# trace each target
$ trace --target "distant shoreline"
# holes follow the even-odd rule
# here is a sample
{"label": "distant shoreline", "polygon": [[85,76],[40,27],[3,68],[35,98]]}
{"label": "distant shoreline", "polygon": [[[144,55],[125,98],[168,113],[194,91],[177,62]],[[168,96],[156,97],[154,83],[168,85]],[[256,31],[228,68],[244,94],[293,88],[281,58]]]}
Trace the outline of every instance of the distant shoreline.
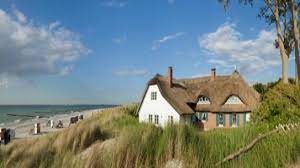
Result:
{"label": "distant shoreline", "polygon": [[23,121],[36,119],[37,115],[41,118],[47,118],[52,117],[59,114],[68,114],[74,112],[79,112],[87,110],[99,109],[113,107],[118,106],[116,105],[106,105],[102,104],[104,105],[0,105],[0,127],[4,126],[8,123],[14,123],[23,122]]}
{"label": "distant shoreline", "polygon": [[[7,123],[4,125],[0,126],[0,127],[5,128],[9,128],[15,130],[15,139],[21,139],[26,138],[35,137],[43,135],[54,132],[60,131],[65,129],[68,128],[70,119],[72,117],[83,115],[84,119],[88,118],[97,113],[98,113],[107,108],[100,108],[102,109],[84,110],[86,111],[77,112],[66,114],[60,114],[47,118],[43,118],[21,121],[17,123],[15,122],[11,122]],[[54,120],[56,124],[60,119],[63,123],[64,128],[50,128],[50,127],[46,125],[49,120]],[[40,123],[41,125],[41,133],[37,135],[30,134],[30,130],[34,128],[34,123]]]}

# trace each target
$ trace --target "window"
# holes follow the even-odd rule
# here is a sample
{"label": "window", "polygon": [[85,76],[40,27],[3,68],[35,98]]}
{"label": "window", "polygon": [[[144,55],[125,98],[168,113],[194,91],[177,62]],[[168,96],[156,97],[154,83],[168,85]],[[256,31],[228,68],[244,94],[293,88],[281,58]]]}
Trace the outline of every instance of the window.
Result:
{"label": "window", "polygon": [[246,113],[246,122],[249,122],[250,120],[250,113]]}
{"label": "window", "polygon": [[236,96],[230,96],[227,100],[225,104],[243,104],[241,100]]}
{"label": "window", "polygon": [[237,127],[239,124],[239,115],[236,113],[231,113],[230,116],[230,126],[233,127]]}
{"label": "window", "polygon": [[225,114],[223,113],[217,113],[216,118],[216,123],[217,127],[224,127],[225,125],[225,119],[226,121]]}
{"label": "window", "polygon": [[208,121],[208,112],[196,112],[196,117],[198,121]]}
{"label": "window", "polygon": [[151,92],[151,100],[157,100],[157,92]]}
{"label": "window", "polygon": [[168,122],[172,124],[173,124],[174,120],[173,122],[173,116],[168,116]]}
{"label": "window", "polygon": [[210,104],[210,102],[208,98],[209,97],[203,96],[202,95],[199,99],[197,104]]}
{"label": "window", "polygon": [[202,121],[207,121],[208,119],[208,113],[207,112],[203,112],[201,118]]}
{"label": "window", "polygon": [[148,118],[149,121],[147,122],[152,123],[153,121],[153,116],[150,114]]}
{"label": "window", "polygon": [[250,120],[250,113],[244,113],[243,117],[244,115],[244,125],[246,125]]}
{"label": "window", "polygon": [[155,121],[154,119],[155,124],[159,124],[159,116],[157,115],[155,115]]}

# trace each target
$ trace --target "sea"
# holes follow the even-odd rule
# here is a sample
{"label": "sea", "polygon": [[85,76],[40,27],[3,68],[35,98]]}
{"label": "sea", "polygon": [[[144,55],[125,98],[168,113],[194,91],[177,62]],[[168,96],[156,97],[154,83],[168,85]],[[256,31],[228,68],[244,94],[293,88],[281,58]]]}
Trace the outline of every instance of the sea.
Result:
{"label": "sea", "polygon": [[46,117],[50,117],[59,114],[64,114],[81,111],[108,108],[117,106],[115,105],[0,105],[0,127],[6,123],[13,122],[18,122],[26,120],[35,118],[37,116],[42,117],[40,118]]}

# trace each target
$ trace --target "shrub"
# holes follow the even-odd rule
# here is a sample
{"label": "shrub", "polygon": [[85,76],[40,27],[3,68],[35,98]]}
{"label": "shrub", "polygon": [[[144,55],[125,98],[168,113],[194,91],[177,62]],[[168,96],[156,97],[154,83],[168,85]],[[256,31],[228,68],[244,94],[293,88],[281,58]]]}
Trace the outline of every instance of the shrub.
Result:
{"label": "shrub", "polygon": [[296,122],[300,121],[300,87],[295,85],[279,83],[271,89],[265,94],[262,102],[258,109],[253,112],[253,114],[252,118],[254,122],[263,123],[267,123],[274,126],[274,125],[287,123],[292,122]]}

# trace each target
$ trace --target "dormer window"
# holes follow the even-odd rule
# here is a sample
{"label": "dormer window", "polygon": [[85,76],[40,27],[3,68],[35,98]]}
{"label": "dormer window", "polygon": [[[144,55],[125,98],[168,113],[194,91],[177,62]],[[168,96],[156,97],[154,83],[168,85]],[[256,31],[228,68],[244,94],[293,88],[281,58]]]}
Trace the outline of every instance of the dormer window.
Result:
{"label": "dormer window", "polygon": [[230,96],[227,100],[225,104],[243,104],[239,97],[235,96]]}
{"label": "dormer window", "polygon": [[209,97],[203,96],[202,95],[199,99],[197,104],[210,104],[210,102],[208,98]]}

